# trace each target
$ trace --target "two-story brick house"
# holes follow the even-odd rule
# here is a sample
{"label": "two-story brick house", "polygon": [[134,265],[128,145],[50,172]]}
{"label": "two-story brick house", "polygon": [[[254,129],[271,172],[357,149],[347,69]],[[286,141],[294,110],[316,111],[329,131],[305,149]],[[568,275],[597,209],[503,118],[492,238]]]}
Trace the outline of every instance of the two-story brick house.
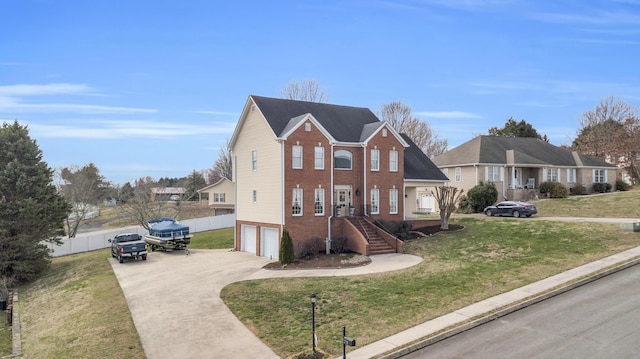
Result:
{"label": "two-story brick house", "polygon": [[[403,220],[405,216],[405,152],[413,143],[406,140],[387,123],[379,120],[369,109],[320,103],[251,96],[247,101],[230,142],[232,154],[236,204],[235,249],[278,259],[280,237],[284,228],[288,230],[294,242],[302,242],[312,238],[327,239],[347,235],[351,249],[369,254],[371,238],[356,229],[368,223],[354,224],[344,218],[366,218],[369,223],[373,220]],[[434,183],[443,183],[448,179],[424,156],[411,168],[428,168],[424,172],[433,171]],[[425,185],[431,173],[421,173],[417,183],[421,186]],[[395,252],[398,248],[394,238],[385,238]],[[417,193],[413,186],[410,193]]]}

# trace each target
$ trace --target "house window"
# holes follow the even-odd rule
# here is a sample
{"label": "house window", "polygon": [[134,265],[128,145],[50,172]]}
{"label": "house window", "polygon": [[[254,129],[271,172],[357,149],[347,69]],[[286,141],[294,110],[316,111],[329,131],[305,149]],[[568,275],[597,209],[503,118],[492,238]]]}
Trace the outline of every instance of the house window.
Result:
{"label": "house window", "polygon": [[398,170],[398,151],[394,150],[390,150],[389,169],[392,172],[397,172]]}
{"label": "house window", "polygon": [[339,150],[335,152],[334,159],[334,166],[336,169],[340,169],[351,170],[352,168],[352,153],[346,150]]}
{"label": "house window", "polygon": [[317,188],[315,189],[314,200],[314,211],[315,215],[320,216],[324,215],[324,189],[322,188]]}
{"label": "house window", "polygon": [[251,154],[252,156],[252,171],[256,171],[257,169],[257,151],[255,150],[253,150]]}
{"label": "house window", "polygon": [[571,168],[567,169],[567,182],[570,183],[575,183],[576,181],[576,169],[574,168]]}
{"label": "house window", "polygon": [[559,168],[547,168],[546,171],[547,172],[546,181],[552,181],[557,182],[560,180],[559,173]]}
{"label": "house window", "polygon": [[255,203],[257,202],[257,192],[258,191],[254,190],[252,192],[252,202]]}
{"label": "house window", "polygon": [[299,188],[295,188],[294,190],[293,188],[292,205],[292,212],[293,216],[302,216],[303,194],[303,190]]}
{"label": "house window", "polygon": [[455,170],[455,182],[460,182],[461,180],[461,167],[456,167]]}
{"label": "house window", "polygon": [[384,127],[382,130],[382,137],[386,137],[388,136],[387,131],[386,127],[385,129]]}
{"label": "house window", "polygon": [[380,169],[380,151],[377,149],[372,149],[371,152],[371,170],[374,171],[379,171]]}
{"label": "house window", "polygon": [[379,202],[379,189],[375,188],[371,190],[371,214],[378,214],[380,213]]}
{"label": "house window", "polygon": [[214,193],[214,202],[219,203],[224,203],[225,201],[225,193]]}
{"label": "house window", "polygon": [[444,175],[448,177],[448,168],[445,168],[441,170]]}
{"label": "house window", "polygon": [[319,146],[316,146],[314,152],[314,165],[315,169],[324,169],[324,148]]}
{"label": "house window", "polygon": [[297,169],[302,169],[302,154],[303,150],[302,146],[297,145],[293,145],[292,148],[292,168]]}
{"label": "house window", "polygon": [[602,169],[594,169],[593,171],[594,177],[593,182],[596,183],[605,183],[606,181],[606,170]]}
{"label": "house window", "polygon": [[305,124],[305,130],[306,132],[310,132],[311,130],[311,123],[307,122]]}
{"label": "house window", "polygon": [[490,166],[486,167],[486,177],[487,181],[496,182],[501,181],[501,173],[500,169],[502,169],[498,166]]}
{"label": "house window", "polygon": [[389,196],[390,210],[390,214],[397,214],[398,212],[398,189],[392,188],[394,189],[390,189]]}

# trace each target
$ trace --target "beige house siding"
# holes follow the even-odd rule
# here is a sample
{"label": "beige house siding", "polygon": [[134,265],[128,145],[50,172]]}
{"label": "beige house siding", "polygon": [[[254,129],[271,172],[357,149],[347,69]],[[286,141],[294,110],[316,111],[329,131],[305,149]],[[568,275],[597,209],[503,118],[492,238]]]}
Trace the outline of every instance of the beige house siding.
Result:
{"label": "beige house siding", "polygon": [[[249,103],[249,109],[233,149],[234,177],[236,184],[236,220],[243,221],[282,224],[282,191],[281,144],[275,140],[275,136],[264,118],[257,108]],[[252,153],[256,149],[257,159],[257,167],[255,172],[252,168]],[[253,190],[256,190],[256,202],[253,201]]]}
{"label": "beige house siding", "polygon": [[[208,193],[208,205],[212,206],[219,205],[233,205],[235,202],[234,191],[234,187],[233,182],[227,179],[223,179],[216,184],[209,187],[199,191],[202,193]],[[224,202],[215,202],[215,194],[224,194],[225,199]]]}
{"label": "beige house siding", "polygon": [[404,182],[404,192],[406,196],[404,203],[404,208],[405,218],[408,219],[418,218],[419,214],[434,213],[438,213],[440,210],[437,203],[434,198],[432,207],[428,208],[424,208],[421,206],[422,196],[432,196],[432,192],[435,192],[437,187],[444,185],[444,181],[437,182],[437,181],[432,182],[416,181],[408,180]]}

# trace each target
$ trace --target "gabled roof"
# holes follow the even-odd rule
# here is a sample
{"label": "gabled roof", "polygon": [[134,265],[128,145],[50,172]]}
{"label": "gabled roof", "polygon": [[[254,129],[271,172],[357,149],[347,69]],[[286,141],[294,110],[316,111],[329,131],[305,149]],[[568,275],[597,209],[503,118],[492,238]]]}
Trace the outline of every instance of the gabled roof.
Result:
{"label": "gabled roof", "polygon": [[225,177],[222,177],[221,179],[214,183],[202,188],[197,190],[196,192],[202,192],[210,189],[217,186],[222,183],[227,182],[232,183],[230,182],[232,181]]}
{"label": "gabled roof", "polygon": [[[594,167],[615,167],[615,165],[581,154],[576,154],[582,163],[577,162],[572,152],[553,145],[537,138],[525,137],[479,136],[434,158],[433,161],[438,167],[482,164],[503,164],[523,166],[546,166],[579,167],[583,166]],[[513,152],[513,161],[507,158],[509,150]]]}
{"label": "gabled roof", "polygon": [[443,181],[449,181],[447,177],[406,134],[400,134],[409,145],[404,151],[404,180],[420,180]]}
{"label": "gabled roof", "polygon": [[264,116],[274,132],[278,137],[285,133],[287,125],[291,126],[290,121],[302,115],[311,114],[316,121],[337,141],[342,142],[359,142],[365,125],[372,123],[380,123],[379,119],[367,108],[345,106],[322,103],[291,100],[263,97],[251,95],[251,97]]}

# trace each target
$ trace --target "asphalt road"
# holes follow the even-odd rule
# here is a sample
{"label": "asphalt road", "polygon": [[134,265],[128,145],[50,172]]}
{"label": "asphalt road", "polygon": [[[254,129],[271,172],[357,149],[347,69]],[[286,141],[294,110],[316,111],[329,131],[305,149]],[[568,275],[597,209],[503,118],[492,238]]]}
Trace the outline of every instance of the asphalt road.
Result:
{"label": "asphalt road", "polygon": [[608,358],[636,358],[640,357],[640,288],[640,265],[613,274],[552,298],[439,342],[403,357],[407,359],[414,358]]}

